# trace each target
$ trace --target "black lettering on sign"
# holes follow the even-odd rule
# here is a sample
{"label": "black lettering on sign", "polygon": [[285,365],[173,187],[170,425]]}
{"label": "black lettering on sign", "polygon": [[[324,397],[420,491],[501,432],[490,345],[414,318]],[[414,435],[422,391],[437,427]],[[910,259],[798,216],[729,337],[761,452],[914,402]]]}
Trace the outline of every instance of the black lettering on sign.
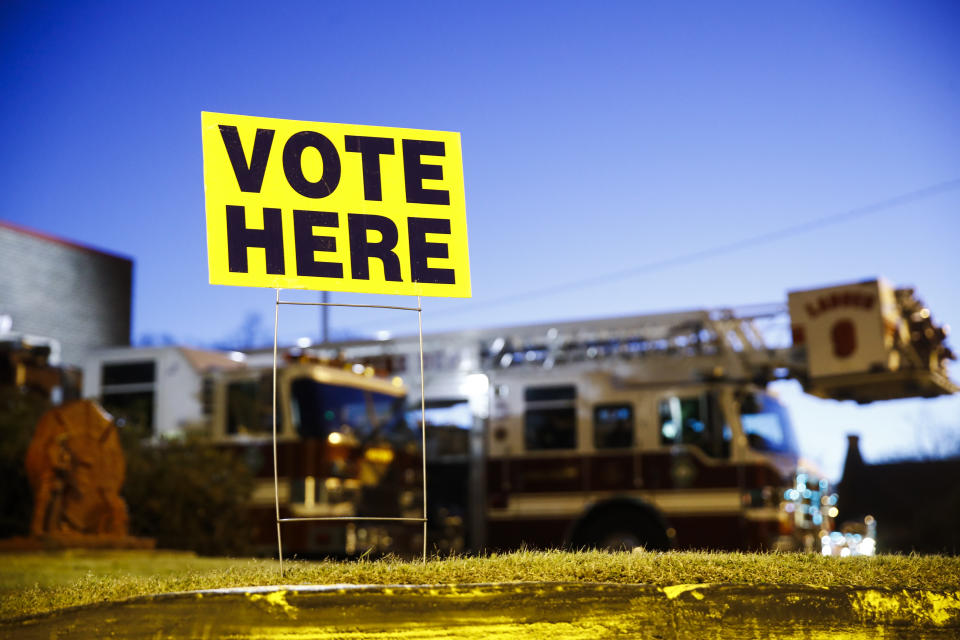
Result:
{"label": "black lettering on sign", "polygon": [[[394,223],[388,218],[376,215],[350,213],[348,217],[352,277],[356,279],[369,280],[369,258],[381,259],[384,269],[384,279],[390,281],[402,281],[398,256],[393,251],[398,242],[398,231]],[[371,243],[368,239],[368,229],[377,231],[382,235],[379,242]]]}
{"label": "black lettering on sign", "polygon": [[260,193],[275,131],[268,129],[257,129],[251,157],[250,164],[247,165],[246,156],[241,143],[237,127],[232,125],[219,125],[220,132],[241,192]]}
{"label": "black lettering on sign", "polygon": [[412,281],[422,283],[445,284],[455,284],[455,273],[453,269],[441,268],[432,268],[428,266],[428,258],[449,258],[449,252],[447,243],[430,242],[426,241],[426,234],[451,234],[450,220],[446,219],[423,218],[411,217],[408,221],[408,228]]}
{"label": "black lettering on sign", "polygon": [[390,138],[345,135],[345,151],[361,153],[361,160],[365,200],[376,201],[382,201],[382,191],[380,155],[394,155],[394,140]]}
{"label": "black lettering on sign", "polygon": [[426,165],[421,162],[421,156],[445,156],[445,147],[443,141],[433,141],[411,140],[404,139],[402,142],[406,201],[412,203],[443,205],[450,205],[449,194],[448,190],[430,189],[424,188],[422,183],[424,179],[443,180],[443,168],[439,165]]}
{"label": "black lettering on sign", "polygon": [[263,229],[253,229],[246,227],[244,206],[226,205],[226,212],[229,272],[248,273],[247,249],[253,247],[263,248],[265,252],[266,273],[280,275],[284,275],[284,254],[281,212],[278,208],[263,208]]}
{"label": "black lettering on sign", "polygon": [[340,263],[332,262],[321,262],[314,259],[314,251],[331,252],[336,251],[336,238],[328,236],[314,236],[314,227],[338,227],[338,217],[336,212],[300,210],[293,210],[297,273],[303,276],[338,278],[343,278],[343,267]]}
{"label": "black lettering on sign", "polygon": [[[282,156],[282,162],[285,175],[288,182],[293,189],[303,196],[311,198],[323,198],[329,196],[338,186],[341,175],[341,168],[339,154],[331,141],[320,133],[311,131],[301,131],[291,136],[285,144]],[[302,156],[304,150],[312,147],[319,151],[322,159],[323,171],[321,178],[315,182],[311,182],[303,175]]]}

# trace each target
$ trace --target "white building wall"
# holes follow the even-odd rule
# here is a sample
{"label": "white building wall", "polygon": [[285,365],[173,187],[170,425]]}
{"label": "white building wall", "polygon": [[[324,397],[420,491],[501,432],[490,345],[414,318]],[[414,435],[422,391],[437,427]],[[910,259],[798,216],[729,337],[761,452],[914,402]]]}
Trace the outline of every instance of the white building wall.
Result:
{"label": "white building wall", "polygon": [[179,434],[186,427],[199,423],[203,420],[202,393],[202,375],[193,368],[181,350],[175,346],[155,348],[113,348],[94,351],[85,360],[83,366],[83,397],[99,400],[103,394],[102,373],[104,365],[150,361],[155,363],[153,422],[155,434],[159,436],[173,436]]}

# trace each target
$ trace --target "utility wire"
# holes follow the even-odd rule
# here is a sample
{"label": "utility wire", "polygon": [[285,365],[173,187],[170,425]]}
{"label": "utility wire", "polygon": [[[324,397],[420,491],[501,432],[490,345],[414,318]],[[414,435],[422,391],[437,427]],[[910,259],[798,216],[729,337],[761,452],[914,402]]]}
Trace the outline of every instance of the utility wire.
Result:
{"label": "utility wire", "polygon": [[481,305],[487,307],[504,305],[519,301],[526,301],[627,278],[645,273],[653,272],[675,266],[731,253],[757,245],[763,244],[875,214],[960,188],[960,177],[908,192],[866,205],[727,243],[668,258],[651,261],[624,269],[561,284],[508,295],[481,302],[471,302],[456,307],[431,311],[429,315],[448,315],[470,311]]}

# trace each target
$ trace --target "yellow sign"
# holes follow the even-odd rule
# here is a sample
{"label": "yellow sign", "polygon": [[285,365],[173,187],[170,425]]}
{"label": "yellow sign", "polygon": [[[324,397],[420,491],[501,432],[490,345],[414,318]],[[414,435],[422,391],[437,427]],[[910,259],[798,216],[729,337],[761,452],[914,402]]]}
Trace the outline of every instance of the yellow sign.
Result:
{"label": "yellow sign", "polygon": [[202,124],[209,274],[211,284],[469,298],[471,294],[460,133],[368,126],[309,122],[202,112]]}

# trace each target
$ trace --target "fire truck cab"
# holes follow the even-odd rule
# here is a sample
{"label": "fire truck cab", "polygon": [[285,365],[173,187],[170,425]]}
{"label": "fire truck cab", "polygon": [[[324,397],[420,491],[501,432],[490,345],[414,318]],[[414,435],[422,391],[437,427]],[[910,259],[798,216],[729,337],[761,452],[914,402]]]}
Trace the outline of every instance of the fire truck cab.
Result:
{"label": "fire truck cab", "polygon": [[[256,478],[250,508],[254,522],[253,543],[266,553],[276,548],[276,518],[422,517],[422,483],[420,439],[405,421],[407,389],[400,378],[377,377],[369,367],[293,360],[277,368],[276,393],[276,488],[274,483],[273,416],[273,369],[254,367],[215,372],[208,379],[211,413],[209,427],[212,438],[222,447],[242,455]],[[285,522],[283,531],[284,549],[300,555],[351,555],[367,551],[413,553],[422,546],[421,528],[382,522],[301,521]]]}

